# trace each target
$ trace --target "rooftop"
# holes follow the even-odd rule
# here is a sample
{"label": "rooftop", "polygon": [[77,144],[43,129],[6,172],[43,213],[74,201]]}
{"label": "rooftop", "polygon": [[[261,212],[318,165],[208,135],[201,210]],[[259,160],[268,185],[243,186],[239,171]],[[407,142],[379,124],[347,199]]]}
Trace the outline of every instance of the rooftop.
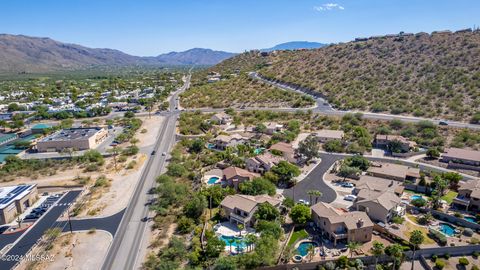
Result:
{"label": "rooftop", "polygon": [[322,202],[320,202],[312,206],[312,211],[316,213],[318,216],[326,218],[333,224],[343,223],[347,229],[357,229],[363,227],[370,227],[374,225],[366,213],[361,211],[353,211],[345,213],[339,211],[335,209],[331,206]]}
{"label": "rooftop", "polygon": [[103,128],[100,127],[93,127],[89,128],[76,128],[64,129],[60,131],[56,132],[51,135],[48,136],[41,140],[42,142],[51,141],[65,141],[78,140],[92,137],[93,136]]}
{"label": "rooftop", "polygon": [[318,137],[325,138],[338,139],[342,139],[344,136],[344,132],[340,130],[330,130],[324,129],[317,132],[316,131],[316,136]]}
{"label": "rooftop", "polygon": [[228,195],[221,203],[222,206],[232,209],[236,208],[249,213],[255,208],[258,204],[267,202],[274,206],[279,205],[282,201],[276,198],[265,195],[252,196],[236,194],[237,195]]}
{"label": "rooftop", "polygon": [[458,148],[447,148],[449,149],[445,149],[445,153],[443,153],[443,156],[452,158],[475,161],[480,162],[480,151],[470,150]]}
{"label": "rooftop", "polygon": [[12,186],[4,187],[0,188],[0,209],[2,209],[6,207],[11,204],[12,201],[22,198],[30,192],[32,188],[33,188],[37,185],[20,185],[16,186]]}
{"label": "rooftop", "polygon": [[381,163],[377,166],[372,166],[368,168],[367,172],[375,174],[379,174],[384,175],[401,178],[405,179],[408,176],[416,177],[416,178],[420,177],[420,170],[417,168],[412,168],[404,165],[391,163]]}

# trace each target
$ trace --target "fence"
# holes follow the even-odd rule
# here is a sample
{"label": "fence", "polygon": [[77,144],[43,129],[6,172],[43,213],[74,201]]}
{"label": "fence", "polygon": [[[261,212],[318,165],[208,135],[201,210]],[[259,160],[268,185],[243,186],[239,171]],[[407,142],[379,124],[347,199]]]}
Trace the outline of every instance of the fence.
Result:
{"label": "fence", "polygon": [[[467,246],[445,247],[436,248],[432,248],[422,249],[416,251],[414,260],[420,260],[420,263],[427,263],[425,258],[431,257],[433,255],[443,255],[448,253],[452,256],[463,256],[472,254],[474,252],[480,252],[480,245],[471,245]],[[329,262],[334,262],[338,259],[330,259],[317,262],[304,263],[298,264],[289,264],[279,265],[268,267],[263,267],[258,269],[273,270],[291,270],[295,269],[302,270],[313,270],[317,269],[317,266],[322,266]],[[354,259],[359,259],[366,265],[371,265],[375,263],[376,257],[374,256],[366,256],[364,257],[359,257]],[[391,262],[393,260],[388,256],[384,255],[378,257],[378,263],[382,264]],[[409,251],[404,252],[405,260],[412,260],[413,252]]]}

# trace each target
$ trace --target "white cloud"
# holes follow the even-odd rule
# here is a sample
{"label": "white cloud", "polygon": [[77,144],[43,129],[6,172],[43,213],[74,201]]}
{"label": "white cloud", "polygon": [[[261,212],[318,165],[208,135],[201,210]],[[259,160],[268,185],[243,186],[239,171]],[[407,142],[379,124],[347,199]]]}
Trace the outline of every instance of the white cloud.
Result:
{"label": "white cloud", "polygon": [[342,6],[336,3],[325,3],[327,4],[323,4],[320,6],[314,6],[313,9],[317,11],[323,11],[338,10],[342,10],[346,9]]}

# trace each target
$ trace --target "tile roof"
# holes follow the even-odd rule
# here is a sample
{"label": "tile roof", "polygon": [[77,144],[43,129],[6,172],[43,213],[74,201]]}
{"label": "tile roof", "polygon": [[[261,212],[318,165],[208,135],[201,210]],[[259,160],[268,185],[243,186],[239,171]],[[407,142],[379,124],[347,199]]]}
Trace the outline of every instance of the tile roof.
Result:
{"label": "tile roof", "polygon": [[246,177],[250,179],[252,179],[259,176],[258,174],[250,172],[244,169],[236,167],[226,167],[222,172],[226,179],[228,179],[232,178],[236,176]]}
{"label": "tile roof", "polygon": [[457,148],[446,148],[445,151],[442,156],[451,158],[456,159],[470,160],[473,161],[480,162],[480,151],[469,150],[465,149]]}
{"label": "tile roof", "polygon": [[291,144],[283,142],[279,142],[273,145],[268,149],[273,150],[275,150],[286,153],[294,153],[293,146]]}
{"label": "tile roof", "polygon": [[259,204],[267,202],[274,206],[280,205],[282,201],[276,198],[265,195],[252,196],[239,194],[229,195],[222,200],[221,205],[227,208],[232,209],[236,208],[249,213]]}
{"label": "tile roof", "polygon": [[[325,202],[320,202],[312,206],[312,211],[316,213],[319,217],[323,217],[328,219],[332,224],[343,223],[347,229],[356,229],[364,227],[370,227],[374,225],[373,223],[365,212],[357,211],[353,211],[345,213],[340,212],[335,209],[331,206],[324,203]],[[363,224],[359,223],[361,220]]]}

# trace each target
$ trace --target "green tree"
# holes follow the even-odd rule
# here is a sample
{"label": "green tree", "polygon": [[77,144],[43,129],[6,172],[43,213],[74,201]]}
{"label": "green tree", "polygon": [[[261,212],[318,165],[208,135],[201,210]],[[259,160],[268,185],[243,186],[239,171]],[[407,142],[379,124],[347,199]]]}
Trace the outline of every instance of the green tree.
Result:
{"label": "green tree", "polygon": [[338,140],[334,139],[336,140],[330,140],[323,144],[323,149],[328,152],[335,152],[340,153],[345,151],[342,141]]}
{"label": "green tree", "polygon": [[[309,199],[310,205],[316,204],[318,201],[318,199],[324,194],[321,191],[317,190],[308,190],[307,193],[309,195],[310,201]],[[315,198],[315,203],[313,203],[312,197]]]}
{"label": "green tree", "polygon": [[278,209],[274,206],[267,202],[264,202],[259,205],[257,210],[254,214],[256,220],[262,220],[271,221],[275,220],[280,217],[280,213]]}
{"label": "green tree", "polygon": [[396,270],[401,264],[404,256],[402,246],[398,244],[394,244],[387,246],[385,249],[385,253],[392,258],[393,262],[392,269]]}
{"label": "green tree", "polygon": [[275,194],[276,193],[276,189],[275,185],[268,180],[264,179],[266,178],[256,178],[251,181],[248,181],[240,184],[239,189],[242,194],[252,195],[256,195],[267,194],[271,196]]}
{"label": "green tree", "polygon": [[216,258],[224,251],[226,243],[214,235],[207,239],[207,243],[205,247],[204,253],[207,258]]}
{"label": "green tree", "polygon": [[413,247],[412,264],[411,269],[413,270],[414,268],[414,261],[416,249],[424,242],[425,238],[422,232],[418,230],[414,230],[411,234],[409,240],[409,242]]}
{"label": "green tree", "polygon": [[361,244],[358,242],[348,242],[346,247],[349,249],[351,259],[353,257],[353,253],[357,251],[361,248]]}
{"label": "green tree", "polygon": [[436,147],[432,147],[428,149],[426,153],[426,156],[432,159],[435,159],[440,157],[440,153],[438,149]]}
{"label": "green tree", "polygon": [[284,182],[287,183],[291,182],[293,178],[299,176],[301,172],[299,168],[297,166],[286,161],[280,161],[276,166],[272,167],[271,171],[276,174],[279,178],[279,180]]}
{"label": "green tree", "polygon": [[214,265],[213,268],[215,270],[235,270],[237,269],[236,264],[236,258],[233,256],[222,256],[216,260]]}
{"label": "green tree", "polygon": [[311,216],[311,212],[309,207],[303,204],[297,204],[293,207],[292,208],[290,214],[289,214],[292,220],[295,224],[304,224],[309,220]]}
{"label": "green tree", "polygon": [[320,147],[317,138],[314,136],[308,136],[307,138],[299,143],[298,152],[300,154],[304,156],[305,156],[306,160],[307,163],[314,158],[315,158],[319,157],[319,153]]}
{"label": "green tree", "polygon": [[372,245],[371,252],[375,258],[375,265],[374,269],[377,269],[378,259],[378,257],[382,255],[384,252],[384,244],[380,242],[375,240]]}
{"label": "green tree", "polygon": [[184,215],[195,220],[199,218],[203,213],[204,210],[207,206],[207,202],[205,196],[204,196],[200,194],[196,194],[191,198],[189,200],[185,206],[184,209]]}
{"label": "green tree", "polygon": [[352,177],[357,175],[361,172],[360,171],[358,168],[349,166],[344,164],[342,164],[338,173],[339,176],[344,177],[344,181],[345,181],[347,177]]}

